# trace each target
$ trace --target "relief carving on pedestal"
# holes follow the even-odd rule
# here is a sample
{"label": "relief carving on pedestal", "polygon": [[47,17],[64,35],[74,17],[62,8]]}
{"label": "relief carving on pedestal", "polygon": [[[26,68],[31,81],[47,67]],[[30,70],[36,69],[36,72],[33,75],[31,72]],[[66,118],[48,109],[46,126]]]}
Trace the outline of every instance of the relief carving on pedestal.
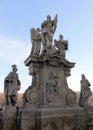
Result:
{"label": "relief carving on pedestal", "polygon": [[58,91],[58,80],[59,78],[57,73],[51,72],[49,73],[48,82],[46,84],[46,99],[48,103],[53,103],[58,101],[58,96],[59,98]]}

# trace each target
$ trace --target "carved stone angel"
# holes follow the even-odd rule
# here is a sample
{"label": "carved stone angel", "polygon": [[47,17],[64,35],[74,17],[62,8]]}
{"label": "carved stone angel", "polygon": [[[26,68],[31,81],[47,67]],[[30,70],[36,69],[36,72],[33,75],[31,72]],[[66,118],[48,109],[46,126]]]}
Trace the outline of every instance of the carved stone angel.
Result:
{"label": "carved stone angel", "polygon": [[67,49],[68,51],[68,40],[64,40],[63,37],[63,35],[61,33],[59,36],[59,40],[57,41],[58,40],[54,40],[54,43],[58,50],[57,49],[57,53],[63,57],[64,59],[66,54],[65,55],[66,51]]}
{"label": "carved stone angel", "polygon": [[40,52],[41,46],[42,37],[41,36],[40,29],[38,27],[37,29],[33,28],[30,30],[31,35],[31,39],[32,47],[31,54],[34,55],[38,56]]}
{"label": "carved stone angel", "polygon": [[52,44],[53,36],[55,32],[57,25],[57,14],[54,19],[55,20],[51,20],[51,16],[49,14],[47,17],[47,21],[46,19],[41,25],[42,35],[42,39],[44,47],[46,48],[47,45],[51,45]]}

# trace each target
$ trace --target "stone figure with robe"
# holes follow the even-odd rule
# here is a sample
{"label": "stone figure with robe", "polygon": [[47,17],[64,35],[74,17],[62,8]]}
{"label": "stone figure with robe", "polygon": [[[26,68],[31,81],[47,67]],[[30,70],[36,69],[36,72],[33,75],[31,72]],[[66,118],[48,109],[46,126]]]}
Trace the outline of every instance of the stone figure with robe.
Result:
{"label": "stone figure with robe", "polygon": [[35,29],[36,28],[31,28],[30,32],[31,36],[31,40],[32,46],[31,55],[33,55],[38,56],[40,52],[41,46],[42,37],[41,36],[40,29],[39,28]]}
{"label": "stone figure with robe", "polygon": [[63,37],[63,35],[61,33],[59,36],[59,40],[57,41],[58,40],[54,40],[55,45],[57,49],[57,53],[64,58],[65,58],[66,54],[66,50],[68,50],[68,40],[64,40]]}
{"label": "stone figure with robe", "polygon": [[4,84],[4,89],[5,101],[5,105],[14,105],[12,106],[16,105],[17,101],[17,93],[19,89],[20,91],[20,87],[21,83],[19,79],[17,72],[16,74],[17,70],[17,66],[16,65],[12,65],[12,72],[11,72],[5,77]]}
{"label": "stone figure with robe", "polygon": [[46,19],[41,25],[42,36],[43,50],[45,51],[48,46],[51,46],[53,40],[53,36],[55,32],[57,25],[57,14],[54,19],[55,20],[51,20],[51,16],[49,14],[47,17],[47,21]]}
{"label": "stone figure with robe", "polygon": [[80,93],[79,104],[82,108],[83,107],[87,105],[88,105],[88,101],[90,96],[91,96],[92,93],[91,92],[90,86],[91,86],[90,82],[87,80],[84,74],[82,74],[81,77],[82,78],[80,82],[81,86],[81,92]]}

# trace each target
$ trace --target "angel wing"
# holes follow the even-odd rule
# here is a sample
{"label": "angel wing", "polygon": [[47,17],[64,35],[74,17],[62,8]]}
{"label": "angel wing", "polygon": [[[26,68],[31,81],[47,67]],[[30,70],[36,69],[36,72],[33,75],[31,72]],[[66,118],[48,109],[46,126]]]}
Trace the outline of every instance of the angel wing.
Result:
{"label": "angel wing", "polygon": [[36,32],[35,28],[31,28],[30,32],[31,34],[31,40],[33,40],[37,38],[36,33]]}
{"label": "angel wing", "polygon": [[57,20],[58,22],[57,13],[53,21],[54,27],[54,33],[57,27]]}

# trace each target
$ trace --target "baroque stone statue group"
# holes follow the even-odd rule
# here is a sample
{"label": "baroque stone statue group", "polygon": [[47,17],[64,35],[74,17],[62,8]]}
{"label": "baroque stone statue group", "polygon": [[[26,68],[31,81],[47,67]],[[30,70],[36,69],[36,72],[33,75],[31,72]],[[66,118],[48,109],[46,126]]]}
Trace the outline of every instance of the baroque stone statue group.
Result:
{"label": "baroque stone statue group", "polygon": [[[51,20],[51,16],[49,15],[48,15],[46,20],[41,24],[41,28],[36,28],[38,29],[33,28],[32,27],[30,31],[31,37],[32,48],[31,51],[31,55],[36,56],[47,54],[55,54],[64,58],[65,58],[66,49],[67,51],[68,49],[68,41],[63,39],[63,35],[61,33],[59,36],[59,40],[54,40],[54,45],[52,45],[53,43],[53,37],[57,27],[57,14],[53,20]],[[42,50],[41,48],[42,46]]]}
{"label": "baroque stone statue group", "polygon": [[28,86],[23,94],[22,99],[22,103],[20,107],[17,106],[17,99],[18,91],[20,90],[21,86],[21,82],[17,73],[18,70],[16,64],[12,65],[12,71],[5,77],[4,84],[4,88],[5,102],[3,107],[1,111],[0,112],[0,130],[56,130],[93,130],[93,107],[89,105],[88,100],[89,102],[89,98],[92,94],[92,93],[90,88],[91,84],[88,80],[84,74],[81,74],[81,78],[80,82],[81,88],[79,100],[77,102],[77,97],[75,92],[69,88],[69,86],[67,82],[67,78],[71,75],[71,69],[75,66],[75,62],[71,62],[66,59],[66,52],[68,49],[68,40],[64,40],[63,35],[59,33],[59,38],[58,40],[54,39],[54,34],[57,28],[57,25],[58,17],[56,14],[55,16],[53,20],[52,20],[50,15],[48,15],[46,20],[41,23],[41,27],[39,28],[31,28],[30,31],[31,45],[31,50],[30,54],[24,62],[27,67],[29,67],[29,73],[32,77],[32,81],[30,85]]}

